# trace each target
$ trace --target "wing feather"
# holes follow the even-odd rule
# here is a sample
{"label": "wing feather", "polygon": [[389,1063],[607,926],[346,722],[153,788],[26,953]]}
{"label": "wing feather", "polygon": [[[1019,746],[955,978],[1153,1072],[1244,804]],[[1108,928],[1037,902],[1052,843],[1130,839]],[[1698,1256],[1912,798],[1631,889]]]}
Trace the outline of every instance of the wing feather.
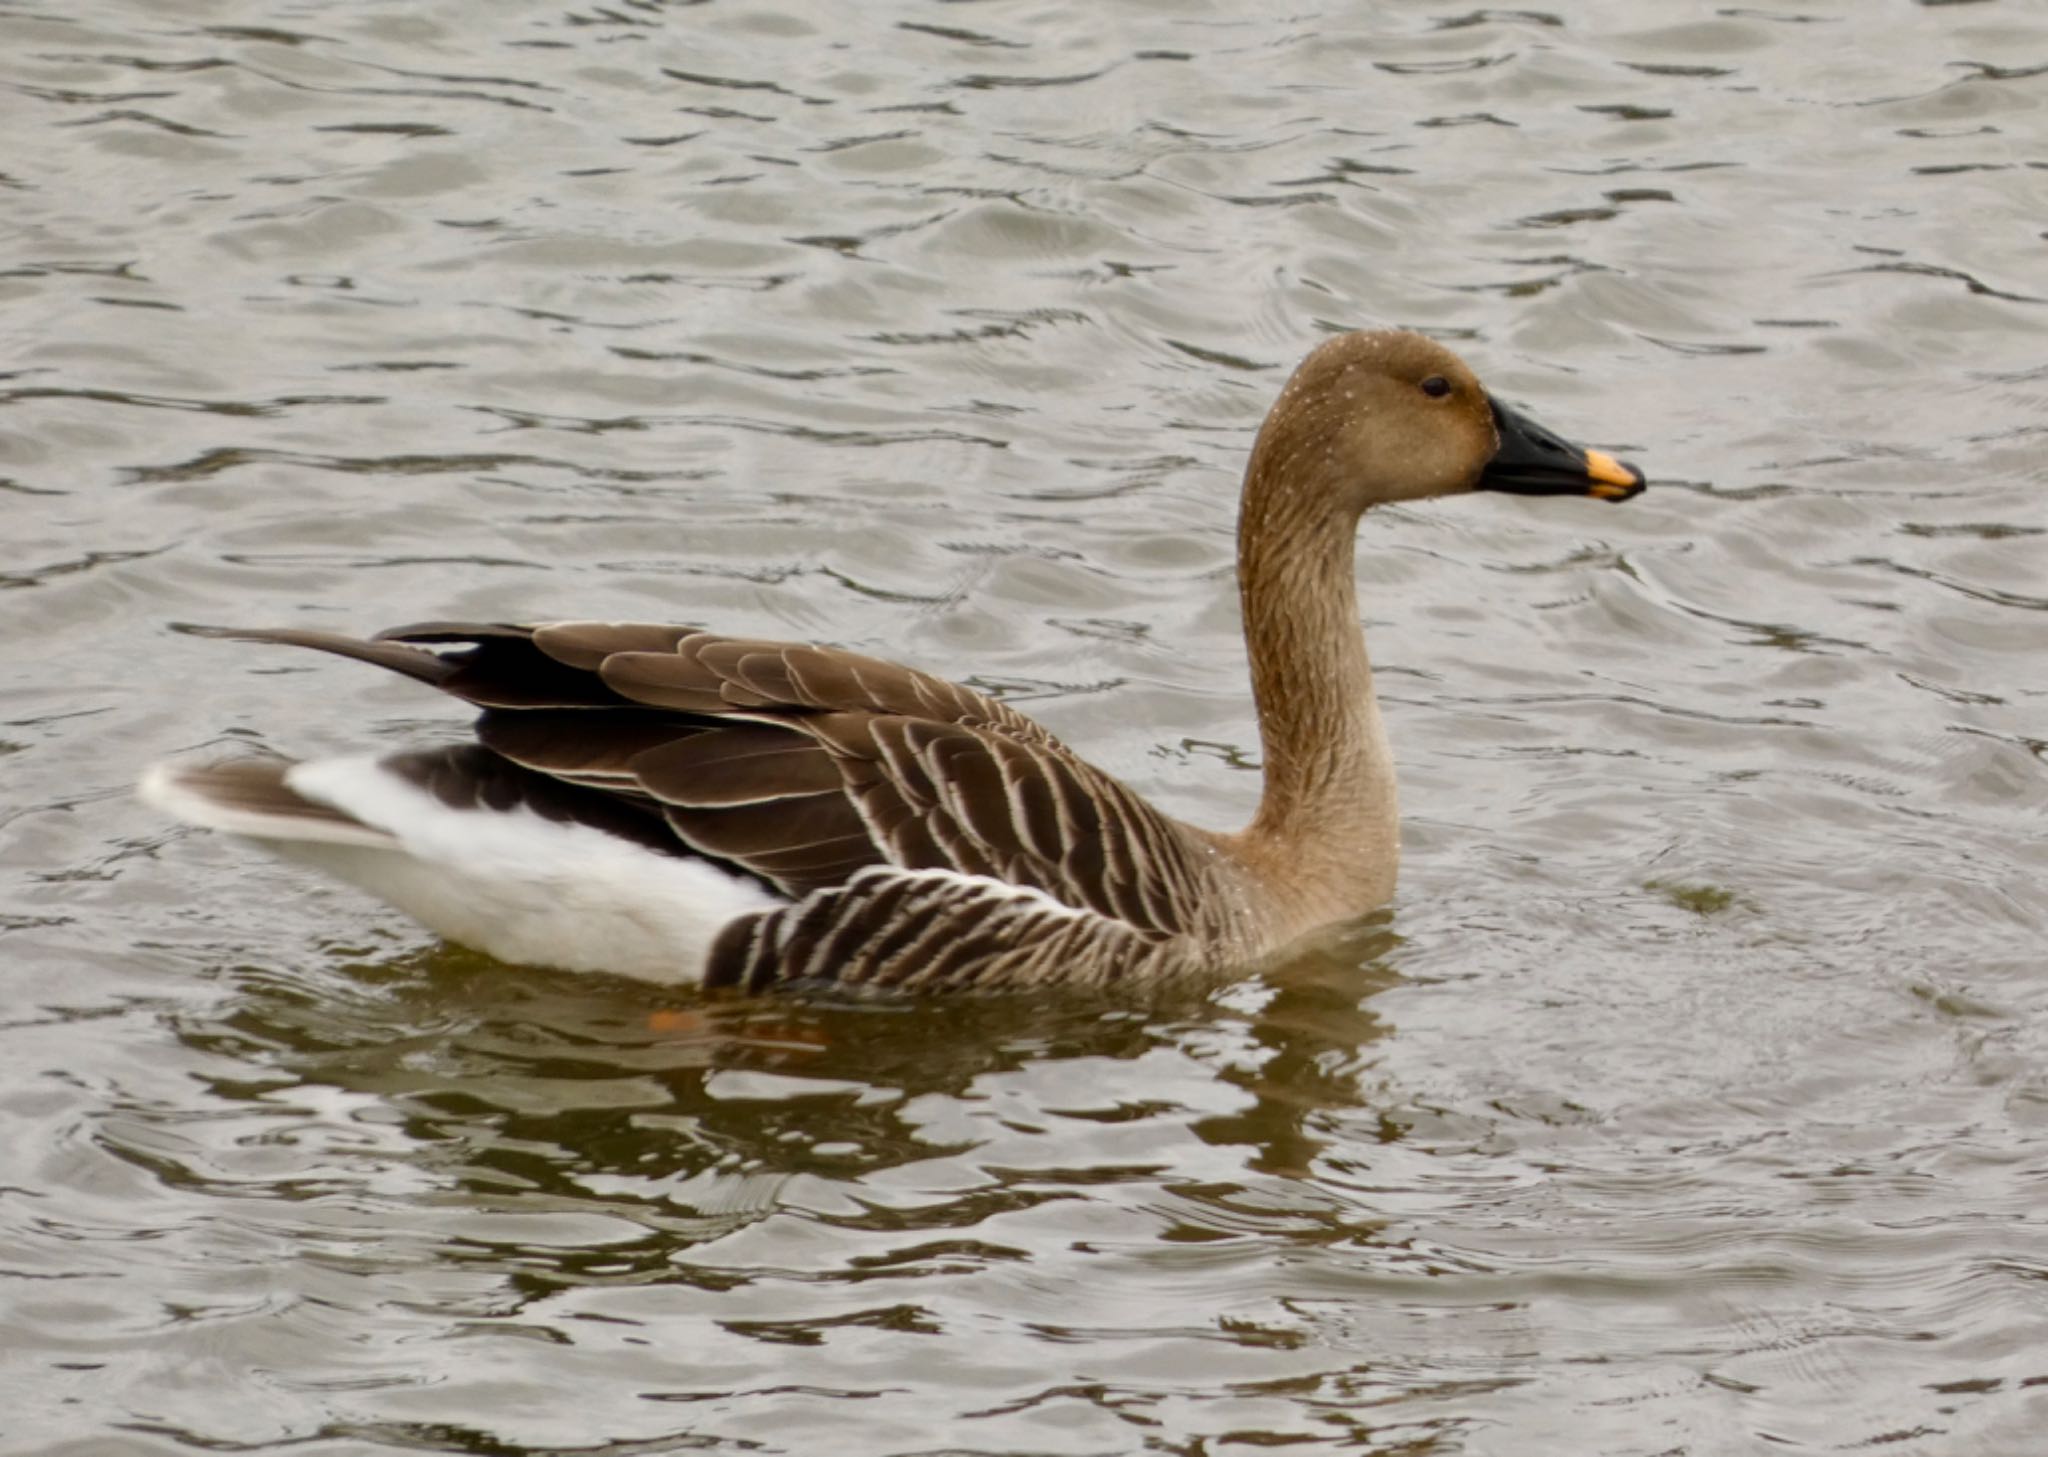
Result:
{"label": "wing feather", "polygon": [[[969,687],[838,648],[730,637],[665,624],[569,622],[533,627],[433,622],[393,630],[366,643],[314,631],[247,635],[355,656],[429,682],[480,707],[479,743],[524,769],[619,799],[672,836],[675,851],[704,855],[766,880],[799,900],[789,920],[733,932],[730,979],[752,985],[781,951],[810,968],[879,957],[864,978],[913,982],[966,975],[970,944],[1019,967],[1017,945],[1082,912],[1094,936],[1176,938],[1201,914],[1210,844],[1070,752],[1035,721]],[[971,911],[978,930],[921,971],[909,948],[933,955],[949,914]],[[886,911],[927,929],[913,934],[877,930]]]}
{"label": "wing feather", "polygon": [[586,672],[596,672],[606,658],[618,653],[632,651],[662,654],[673,653],[681,640],[694,634],[696,629],[662,624],[571,622],[539,626],[531,630],[533,644],[560,664]]}
{"label": "wing feather", "polygon": [[689,735],[638,753],[630,763],[643,788],[668,803],[698,807],[747,804],[843,791],[843,779],[829,753],[807,735],[776,725],[743,722]]}
{"label": "wing feather", "polygon": [[728,712],[732,706],[723,695],[721,681],[684,653],[662,653],[628,650],[603,658],[595,674],[605,687],[629,701],[679,712],[715,716]]}

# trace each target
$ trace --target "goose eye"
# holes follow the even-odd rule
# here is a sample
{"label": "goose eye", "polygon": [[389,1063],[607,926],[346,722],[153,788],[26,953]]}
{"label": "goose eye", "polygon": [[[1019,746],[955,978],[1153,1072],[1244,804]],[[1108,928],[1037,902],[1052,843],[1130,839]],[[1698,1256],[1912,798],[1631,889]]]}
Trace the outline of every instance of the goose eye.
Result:
{"label": "goose eye", "polygon": [[1419,388],[1430,398],[1443,398],[1451,393],[1451,385],[1443,376],[1431,376],[1420,382]]}

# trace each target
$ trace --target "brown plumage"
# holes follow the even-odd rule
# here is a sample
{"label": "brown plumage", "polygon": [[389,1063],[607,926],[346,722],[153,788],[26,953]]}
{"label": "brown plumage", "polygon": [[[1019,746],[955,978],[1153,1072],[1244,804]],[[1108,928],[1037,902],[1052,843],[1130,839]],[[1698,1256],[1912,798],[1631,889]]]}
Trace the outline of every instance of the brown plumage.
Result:
{"label": "brown plumage", "polygon": [[[779,900],[727,918],[686,976],[755,988],[786,980],[826,979],[919,988],[1114,981],[1226,970],[1322,923],[1378,905],[1392,893],[1397,853],[1394,780],[1359,624],[1352,567],[1355,524],[1370,505],[1481,488],[1626,498],[1642,478],[1610,457],[1568,446],[1495,403],[1451,353],[1412,333],[1342,335],[1315,350],[1290,381],[1258,436],[1247,472],[1238,541],[1245,628],[1266,763],[1265,793],[1252,824],[1235,834],[1198,829],[1161,813],[1007,705],[927,673],[826,646],[741,639],[656,623],[421,624],[363,639],[293,630],[218,634],[322,649],[398,671],[478,706],[474,746],[389,760],[390,772],[449,806],[502,811],[518,806],[668,855],[709,862],[772,891]],[[177,791],[265,802],[257,819],[222,812],[220,827],[286,841],[296,796],[305,822],[352,822],[352,806],[300,787],[294,770],[169,771]],[[404,839],[404,828],[362,812],[361,824]],[[178,812],[210,823],[184,799]]]}

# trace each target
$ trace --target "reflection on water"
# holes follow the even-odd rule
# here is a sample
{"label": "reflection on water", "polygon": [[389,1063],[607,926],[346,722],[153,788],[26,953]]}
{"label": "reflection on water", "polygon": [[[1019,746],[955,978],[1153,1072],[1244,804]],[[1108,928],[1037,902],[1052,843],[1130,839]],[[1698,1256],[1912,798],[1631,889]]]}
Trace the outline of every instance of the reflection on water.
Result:
{"label": "reflection on water", "polygon": [[[1208,1145],[1241,1147],[1252,1171],[1304,1178],[1328,1141],[1315,1135],[1323,1114],[1367,1105],[1356,1074],[1384,1027],[1360,1000],[1389,937],[1368,924],[1330,932],[1222,1001],[1182,989],[1126,999],[1063,998],[1048,1007],[1009,997],[964,997],[927,1004],[873,996],[756,999],[717,994],[649,1008],[645,989],[626,982],[593,999],[590,980],[513,969],[447,945],[340,969],[340,985],[244,980],[230,1012],[189,1022],[180,1033],[190,1048],[269,1075],[205,1079],[216,1096],[264,1110],[289,1091],[311,1086],[373,1097],[469,1196],[515,1203],[527,1195],[602,1198],[674,1234],[663,1216],[721,1202],[714,1186],[753,1165],[759,1144],[774,1145],[780,1172],[849,1181],[987,1143],[970,1114],[957,1139],[933,1134],[934,1099],[973,1105],[987,1081],[1025,1074],[1044,1062],[1103,1069],[1040,1112],[1076,1138],[1130,1144],[1137,1124],[1196,1113],[1187,1130]],[[1148,1096],[1115,1063],[1185,1065],[1207,1091],[1198,1108]],[[650,1147],[649,1131],[686,1135]]]}
{"label": "reflection on water", "polygon": [[[11,1338],[9,1451],[1235,1453],[1274,1445],[1394,1453],[2034,1452],[2042,1388],[2044,733],[2038,111],[2048,27],[2023,3],[1489,10],[1449,4],[1261,14],[1145,6],[301,6],[102,1],[0,15],[8,134],[0,370],[2,942],[0,1296]],[[446,733],[447,707],[343,665],[250,658],[170,624],[235,621],[359,629],[432,618],[649,617],[838,642],[947,671],[1018,702],[1175,811],[1225,825],[1250,808],[1256,755],[1231,585],[1232,495],[1250,433],[1287,367],[1320,332],[1368,322],[1425,327],[1562,428],[1644,460],[1658,486],[1627,510],[1478,499],[1376,513],[1362,536],[1362,587],[1408,811],[1400,901],[1219,992],[1114,1002],[659,999],[631,983],[511,971],[443,947],[348,893],[147,815],[128,793],[137,766],[167,754],[398,746]]]}

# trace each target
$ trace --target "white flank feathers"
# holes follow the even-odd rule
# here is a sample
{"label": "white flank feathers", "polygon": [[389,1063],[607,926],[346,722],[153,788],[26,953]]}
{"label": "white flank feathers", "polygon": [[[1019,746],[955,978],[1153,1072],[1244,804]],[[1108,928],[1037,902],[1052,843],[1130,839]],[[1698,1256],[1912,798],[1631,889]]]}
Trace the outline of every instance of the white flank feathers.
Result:
{"label": "white flank feathers", "polygon": [[316,866],[396,906],[445,938],[509,962],[581,971],[604,971],[667,983],[697,983],[713,939],[734,917],[785,903],[755,883],[698,860],[661,854],[588,826],[557,822],[522,807],[508,812],[453,808],[367,756],[298,763],[285,776],[292,791],[363,821],[361,826],[249,812],[213,803],[179,783],[175,766],[154,766],[141,784],[144,799],[189,822],[255,839],[276,853]]}

